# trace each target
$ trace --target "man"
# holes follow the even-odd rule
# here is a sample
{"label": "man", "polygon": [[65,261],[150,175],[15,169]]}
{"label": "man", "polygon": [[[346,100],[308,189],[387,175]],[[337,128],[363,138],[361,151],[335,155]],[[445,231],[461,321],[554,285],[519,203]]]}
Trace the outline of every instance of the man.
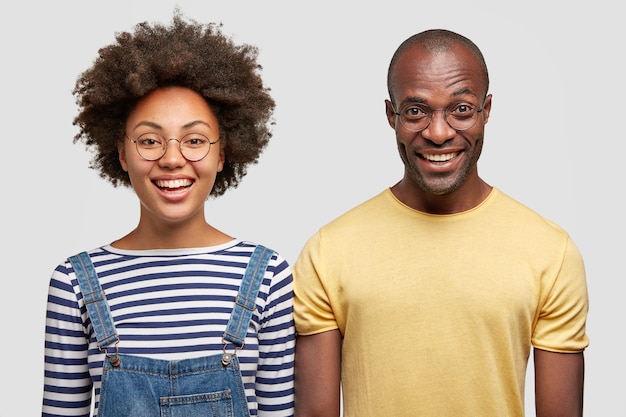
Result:
{"label": "man", "polygon": [[588,301],[584,266],[578,250],[566,232],[479,178],[477,165],[492,104],[487,67],[478,47],[465,37],[446,30],[429,30],[410,37],[398,48],[389,65],[386,114],[405,168],[402,180],[323,227],[307,243],[294,267],[296,324],[298,335],[296,346],[296,416],[339,416],[342,390],[344,417],[386,416],[499,417],[523,416],[525,374],[531,347],[534,352],[536,416],[582,416],[584,368],[583,350],[589,345],[585,329]]}

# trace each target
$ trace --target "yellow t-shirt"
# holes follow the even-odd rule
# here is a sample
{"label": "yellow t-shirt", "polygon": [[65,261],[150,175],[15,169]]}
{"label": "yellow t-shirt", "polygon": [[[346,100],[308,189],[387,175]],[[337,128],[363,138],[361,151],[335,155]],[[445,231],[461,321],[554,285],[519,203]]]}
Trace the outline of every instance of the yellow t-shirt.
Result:
{"label": "yellow t-shirt", "polygon": [[324,226],[308,241],[294,266],[296,327],[299,334],[309,335],[338,328],[343,336],[342,353],[342,382],[344,417],[386,416],[471,417],[523,415],[525,374],[531,346],[554,352],[580,352],[589,344],[585,329],[588,299],[584,266],[580,253],[565,231],[496,189],[480,206],[462,213],[449,215],[429,215],[402,205],[388,189]]}

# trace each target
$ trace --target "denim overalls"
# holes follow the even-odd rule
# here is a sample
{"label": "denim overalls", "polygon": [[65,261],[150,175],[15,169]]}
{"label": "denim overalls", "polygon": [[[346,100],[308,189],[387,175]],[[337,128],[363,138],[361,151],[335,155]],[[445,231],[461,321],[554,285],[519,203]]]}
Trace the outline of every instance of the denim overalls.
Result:
{"label": "denim overalls", "polygon": [[[117,344],[119,340],[106,298],[101,288],[91,260],[86,252],[70,257],[97,340],[98,346],[106,355],[103,365],[102,382],[97,416],[105,417],[250,417],[249,411],[236,353],[226,353],[227,342],[232,342],[238,350],[243,346],[249,323],[256,305],[257,294],[273,251],[260,245],[255,248],[245,272],[227,328],[223,335],[224,354],[181,360],[160,360],[131,355],[118,354]],[[106,348],[114,344],[115,353],[107,352]]]}

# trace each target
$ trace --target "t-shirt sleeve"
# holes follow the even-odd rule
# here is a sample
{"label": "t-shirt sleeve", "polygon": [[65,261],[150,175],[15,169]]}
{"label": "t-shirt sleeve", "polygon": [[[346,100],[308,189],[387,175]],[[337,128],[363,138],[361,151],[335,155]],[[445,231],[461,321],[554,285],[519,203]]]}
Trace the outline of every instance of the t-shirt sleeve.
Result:
{"label": "t-shirt sleeve", "polygon": [[338,326],[324,280],[328,278],[324,273],[323,256],[321,248],[321,236],[319,232],[313,235],[305,245],[293,268],[294,286],[295,297],[294,302],[294,309],[296,332],[301,335],[311,335],[338,328]]}
{"label": "t-shirt sleeve", "polygon": [[532,342],[535,347],[549,351],[566,353],[583,351],[589,344],[586,328],[586,321],[589,304],[585,270],[582,256],[572,240],[568,237],[563,254],[561,266],[554,279],[546,278],[542,286],[539,314],[536,319]]}

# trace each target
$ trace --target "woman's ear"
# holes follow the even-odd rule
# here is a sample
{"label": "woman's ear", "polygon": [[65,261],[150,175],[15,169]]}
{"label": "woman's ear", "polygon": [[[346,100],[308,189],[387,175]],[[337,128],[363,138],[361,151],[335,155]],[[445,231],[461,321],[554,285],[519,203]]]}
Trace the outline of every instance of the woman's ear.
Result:
{"label": "woman's ear", "polygon": [[225,153],[221,146],[220,144],[220,146],[219,157],[217,169],[217,172],[221,172],[223,169],[225,161]]}
{"label": "woman's ear", "polygon": [[124,171],[128,171],[125,152],[125,142],[123,141],[119,141],[117,146],[118,148],[118,155],[120,163]]}

